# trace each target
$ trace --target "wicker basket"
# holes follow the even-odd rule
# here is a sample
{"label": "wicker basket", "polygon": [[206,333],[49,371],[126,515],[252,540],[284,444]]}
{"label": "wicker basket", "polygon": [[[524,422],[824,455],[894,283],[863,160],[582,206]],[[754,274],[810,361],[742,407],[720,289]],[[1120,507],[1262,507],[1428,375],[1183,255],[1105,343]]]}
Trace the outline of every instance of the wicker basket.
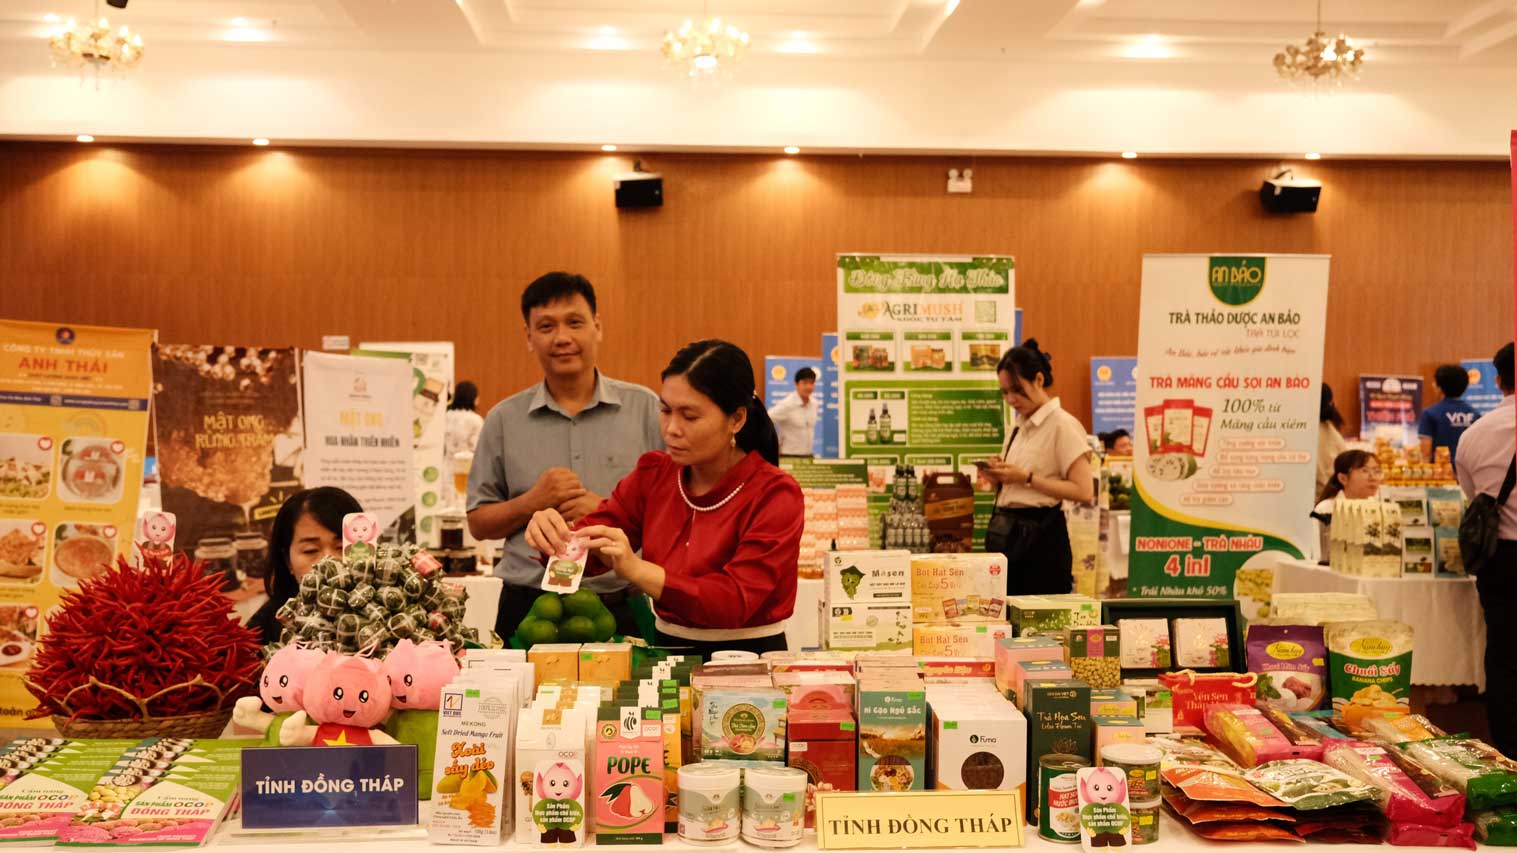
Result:
{"label": "wicker basket", "polygon": [[[223,733],[233,714],[232,701],[236,698],[208,683],[198,675],[192,681],[173,685],[145,698],[138,697],[120,688],[100,681],[92,676],[89,682],[73,689],[57,705],[67,711],[75,691],[92,687],[115,692],[127,698],[140,709],[140,716],[108,720],[88,719],[62,714],[52,714],[52,720],[61,736],[72,738],[123,739],[138,739],[155,737],[217,738]],[[148,707],[153,701],[172,691],[201,687],[208,688],[217,694],[216,708],[194,714],[163,717],[151,715]],[[35,687],[28,679],[27,685]]]}

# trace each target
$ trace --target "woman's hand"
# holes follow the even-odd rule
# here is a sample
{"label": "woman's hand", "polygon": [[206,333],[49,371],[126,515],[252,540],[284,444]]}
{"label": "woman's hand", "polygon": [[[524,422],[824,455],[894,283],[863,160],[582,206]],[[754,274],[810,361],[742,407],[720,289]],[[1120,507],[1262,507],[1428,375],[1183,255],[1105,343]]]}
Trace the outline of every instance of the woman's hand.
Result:
{"label": "woman's hand", "polygon": [[980,475],[993,484],[1021,484],[1025,483],[1028,471],[1003,460],[987,460],[987,465],[980,470]]}
{"label": "woman's hand", "polygon": [[556,509],[549,508],[533,513],[525,530],[525,538],[528,545],[548,556],[552,557],[563,551],[571,536],[569,525]]}
{"label": "woman's hand", "polygon": [[631,580],[637,566],[641,562],[624,531],[619,528],[600,525],[592,525],[581,529],[576,533],[588,539],[586,545],[591,552],[621,577]]}

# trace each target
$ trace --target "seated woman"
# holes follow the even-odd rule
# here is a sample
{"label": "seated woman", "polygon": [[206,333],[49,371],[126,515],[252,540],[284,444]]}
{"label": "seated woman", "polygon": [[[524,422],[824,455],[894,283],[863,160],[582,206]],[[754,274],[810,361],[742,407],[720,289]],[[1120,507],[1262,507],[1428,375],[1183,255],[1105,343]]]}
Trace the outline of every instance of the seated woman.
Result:
{"label": "seated woman", "polygon": [[1334,500],[1340,493],[1351,499],[1366,499],[1375,497],[1379,490],[1382,478],[1382,470],[1377,458],[1371,453],[1361,450],[1351,450],[1338,454],[1333,463],[1333,475],[1327,482],[1319,496],[1318,502],[1310,516],[1319,522],[1319,560],[1325,564],[1329,549],[1329,536]]}
{"label": "seated woman", "polygon": [[321,487],[298,492],[287,499],[277,514],[271,531],[268,558],[269,571],[265,579],[268,600],[248,621],[247,626],[259,632],[264,645],[277,644],[283,629],[275,616],[280,608],[298,593],[300,579],[308,573],[313,565],[328,556],[340,556],[342,548],[341,526],[345,515],[362,511],[360,504],[349,493],[334,487]]}
{"label": "seated woman", "polygon": [[684,347],[662,373],[659,423],[667,450],[647,453],[600,507],[571,528],[554,508],[535,513],[526,530],[527,543],[548,556],[560,553],[573,535],[584,537],[592,559],[588,573],[614,571],[651,598],[659,644],[692,647],[705,658],[720,650],[770,651],[786,649],[784,625],[794,609],[797,584],[796,566],[803,523],[803,494],[793,478],[778,468],[778,441],[771,421],[756,395],[752,365],[745,351],[723,340],[703,340]]}

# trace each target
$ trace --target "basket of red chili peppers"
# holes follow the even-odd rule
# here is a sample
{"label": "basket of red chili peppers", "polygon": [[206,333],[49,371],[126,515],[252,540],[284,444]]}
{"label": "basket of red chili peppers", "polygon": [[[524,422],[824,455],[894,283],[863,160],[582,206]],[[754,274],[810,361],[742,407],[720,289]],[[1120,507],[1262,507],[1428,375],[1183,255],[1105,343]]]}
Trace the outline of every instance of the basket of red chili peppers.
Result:
{"label": "basket of red chili peppers", "polygon": [[148,557],[139,569],[122,560],[112,569],[81,583],[78,589],[64,594],[60,608],[47,619],[47,631],[24,683],[39,703],[28,718],[51,717],[63,736],[80,738],[215,737],[223,732],[238,698],[256,693],[256,676],[262,663],[257,636],[234,620],[230,601],[220,593],[221,578],[204,576],[201,565],[179,553],[168,559]]}

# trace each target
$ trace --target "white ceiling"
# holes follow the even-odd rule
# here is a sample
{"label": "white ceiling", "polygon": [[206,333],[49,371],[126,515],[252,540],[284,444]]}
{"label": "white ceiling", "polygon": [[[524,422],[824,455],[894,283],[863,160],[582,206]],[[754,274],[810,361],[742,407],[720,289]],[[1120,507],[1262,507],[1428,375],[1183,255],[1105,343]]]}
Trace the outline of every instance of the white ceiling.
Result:
{"label": "white ceiling", "polygon": [[1362,80],[1334,89],[1291,88],[1276,78],[1270,60],[1288,42],[1300,42],[1315,28],[1316,0],[709,0],[709,10],[752,35],[751,56],[717,87],[694,87],[664,64],[657,51],[665,31],[704,16],[702,0],[131,0],[127,11],[101,7],[112,22],[140,31],[148,48],[139,68],[95,84],[50,63],[45,39],[67,16],[91,17],[96,0],[0,0],[0,137],[70,137],[84,131],[101,138],[237,141],[251,135],[309,144],[592,148],[611,141],[630,149],[768,150],[793,143],[815,152],[1109,153],[1126,149],[1173,155],[1284,155],[1317,150],[1328,156],[1505,157],[1517,107],[1517,0],[1323,0],[1324,30],[1351,35],[1369,50]]}
{"label": "white ceiling", "polygon": [[[753,38],[753,53],[796,57],[890,57],[929,60],[1014,58],[1022,61],[1266,63],[1285,42],[1302,40],[1314,28],[1315,0],[965,0],[957,5],[945,0],[708,0],[709,13],[746,28]],[[559,52],[608,51],[655,53],[663,34],[689,18],[702,19],[702,0],[133,0],[125,11],[102,6],[104,14],[143,33],[150,45],[205,44],[292,46],[315,49],[410,49]],[[1368,47],[1373,64],[1517,64],[1517,0],[1327,0],[1323,29],[1349,34]],[[0,39],[41,39],[63,18],[92,16],[96,0],[7,0],[0,4]]]}

